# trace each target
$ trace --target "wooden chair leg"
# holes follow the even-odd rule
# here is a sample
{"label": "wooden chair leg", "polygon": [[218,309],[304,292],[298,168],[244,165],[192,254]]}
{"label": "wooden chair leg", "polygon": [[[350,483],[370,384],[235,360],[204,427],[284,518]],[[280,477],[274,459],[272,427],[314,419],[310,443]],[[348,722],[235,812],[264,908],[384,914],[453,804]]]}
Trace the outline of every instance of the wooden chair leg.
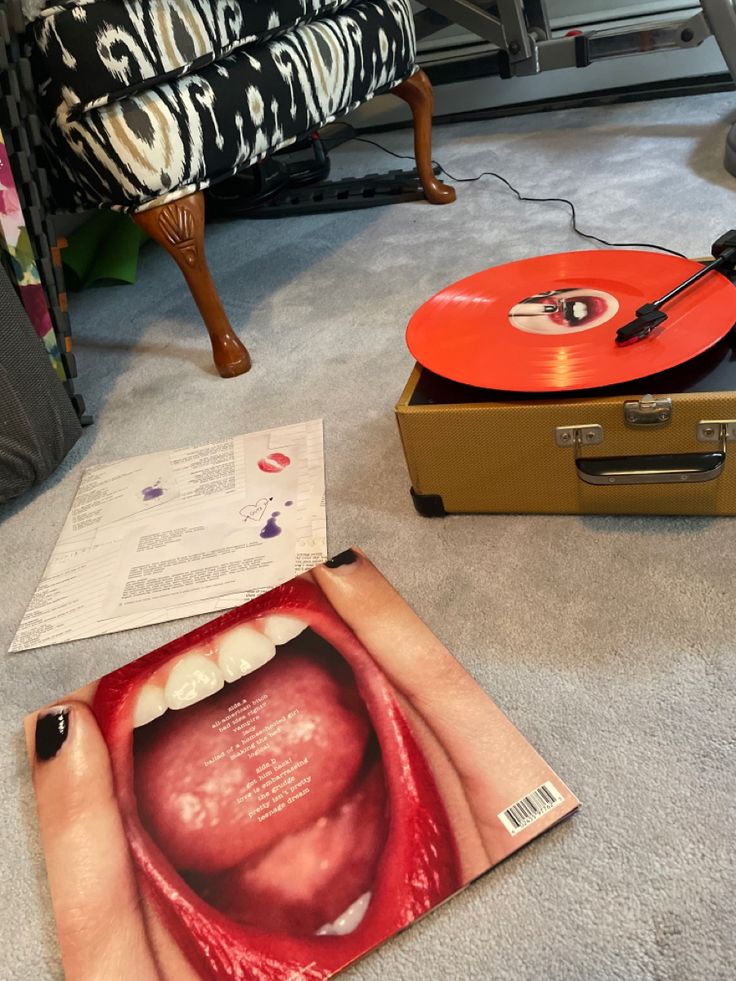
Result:
{"label": "wooden chair leg", "polygon": [[251,366],[249,353],[230,325],[209,270],[204,249],[204,198],[201,191],[188,196],[132,215],[137,224],[152,238],[167,250],[181,269],[209,333],[216,367],[221,377],[233,377],[247,372]]}
{"label": "wooden chair leg", "polygon": [[431,133],[433,109],[433,94],[431,84],[423,70],[419,69],[416,73],[393,89],[392,93],[407,102],[411,109],[413,117],[415,154],[417,169],[427,200],[434,204],[448,204],[456,200],[455,189],[438,180],[433,171],[431,144]]}

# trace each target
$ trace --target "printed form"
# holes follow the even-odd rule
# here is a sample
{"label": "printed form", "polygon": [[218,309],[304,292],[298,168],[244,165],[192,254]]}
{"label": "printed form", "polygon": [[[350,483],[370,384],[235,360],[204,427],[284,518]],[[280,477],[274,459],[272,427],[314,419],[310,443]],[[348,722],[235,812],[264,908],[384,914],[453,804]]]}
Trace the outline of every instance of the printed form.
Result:
{"label": "printed form", "polygon": [[327,557],[322,420],[316,420],[182,450],[158,452],[86,470],[53,553],[9,650],[13,652],[102,635],[184,617],[232,608],[312,567]]}

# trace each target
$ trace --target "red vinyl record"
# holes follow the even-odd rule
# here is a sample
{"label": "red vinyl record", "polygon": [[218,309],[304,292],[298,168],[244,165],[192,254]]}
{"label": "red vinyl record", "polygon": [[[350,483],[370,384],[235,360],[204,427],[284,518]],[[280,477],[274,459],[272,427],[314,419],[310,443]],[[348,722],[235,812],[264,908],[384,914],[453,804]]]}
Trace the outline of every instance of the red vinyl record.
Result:
{"label": "red vinyl record", "polygon": [[703,267],[693,260],[645,251],[592,250],[542,256],[493,267],[452,284],[420,306],[407,327],[407,344],[414,358],[427,369],[453,381],[485,388],[526,393],[564,391],[602,387],[629,381],[675,367],[707,350],[725,335],[736,322],[736,287],[721,273],[714,271],[662,307],[668,318],[643,340],[622,346],[616,344],[616,330],[636,318],[636,309],[659,298]]}

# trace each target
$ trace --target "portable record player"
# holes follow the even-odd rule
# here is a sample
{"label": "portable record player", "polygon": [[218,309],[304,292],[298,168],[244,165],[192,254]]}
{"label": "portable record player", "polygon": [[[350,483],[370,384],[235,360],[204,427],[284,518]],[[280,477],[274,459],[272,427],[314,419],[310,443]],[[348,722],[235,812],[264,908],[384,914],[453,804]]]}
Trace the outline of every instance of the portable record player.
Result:
{"label": "portable record player", "polygon": [[395,410],[418,511],[427,517],[462,512],[717,515],[736,514],[736,445],[729,453],[729,444],[736,439],[736,306],[736,230],[721,237],[713,246],[714,261],[707,264],[649,252],[600,250],[539,257],[489,269],[452,285],[421,306],[409,323],[406,342],[418,361]]}

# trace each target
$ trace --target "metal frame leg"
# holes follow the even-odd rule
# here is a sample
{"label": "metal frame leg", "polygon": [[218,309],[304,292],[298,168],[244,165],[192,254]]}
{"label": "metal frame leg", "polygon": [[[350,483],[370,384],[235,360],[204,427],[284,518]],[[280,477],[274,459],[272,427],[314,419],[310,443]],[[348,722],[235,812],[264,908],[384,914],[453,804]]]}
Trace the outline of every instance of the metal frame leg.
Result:
{"label": "metal frame leg", "polygon": [[470,0],[430,0],[423,5],[429,9],[439,14],[449,22],[456,23],[485,40],[501,48],[505,48],[505,36],[499,18],[490,14],[484,9]]}
{"label": "metal frame leg", "polygon": [[716,40],[733,79],[736,83],[736,9],[732,0],[700,0],[702,9],[711,31]]}
{"label": "metal frame leg", "polygon": [[[732,0],[701,0],[701,6],[706,20],[723,56],[732,78],[736,83],[736,8]],[[727,135],[724,160],[724,166],[728,172],[736,177],[736,124],[734,124]]]}
{"label": "metal frame leg", "polygon": [[659,22],[612,31],[594,31],[581,36],[551,38],[545,0],[495,0],[495,7],[472,0],[422,0],[428,12],[428,16],[416,15],[424,37],[441,27],[443,20],[456,23],[497,47],[504,54],[509,74],[521,76],[570,67],[583,67],[594,61],[650,52],[698,47],[712,32],[716,37],[732,75],[736,82],[736,12],[733,0],[701,0],[702,12],[681,21]]}
{"label": "metal frame leg", "polygon": [[[700,0],[701,12],[681,21],[661,22],[609,32],[603,31],[575,37],[551,38],[545,0],[495,0],[497,16],[470,0],[422,0],[424,6],[436,13],[427,17],[425,34],[432,33],[438,15],[458,24],[499,48],[499,72],[505,76],[538,74],[543,71],[572,67],[583,67],[595,61],[644,53],[698,47],[711,33],[716,40],[732,78],[736,84],[736,0]],[[725,168],[736,177],[736,123],[727,137]]]}
{"label": "metal frame leg", "polygon": [[531,39],[529,35],[522,0],[497,0],[499,17],[504,38],[504,46],[508,53],[510,63],[528,61],[532,55]]}

